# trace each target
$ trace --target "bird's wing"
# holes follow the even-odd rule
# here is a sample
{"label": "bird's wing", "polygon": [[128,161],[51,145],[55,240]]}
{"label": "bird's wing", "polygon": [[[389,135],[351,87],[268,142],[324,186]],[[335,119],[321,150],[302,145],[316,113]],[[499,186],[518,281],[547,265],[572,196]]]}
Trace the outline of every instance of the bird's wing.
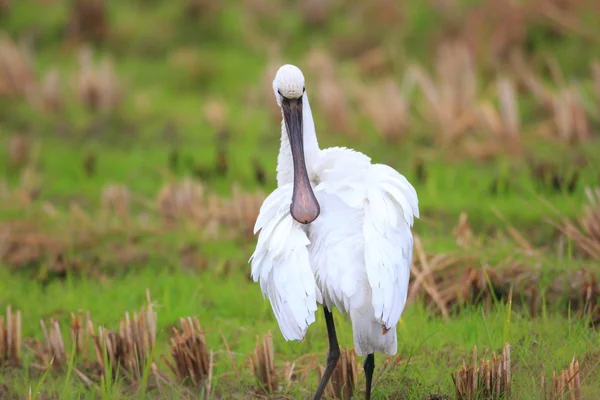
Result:
{"label": "bird's wing", "polygon": [[326,179],[316,188],[336,195],[351,207],[364,209],[363,231],[365,247],[364,257],[368,279],[372,294],[372,302],[375,312],[375,317],[388,329],[397,323],[406,303],[413,248],[413,237],[410,229],[414,222],[414,217],[419,217],[418,198],[414,188],[405,177],[387,165],[365,163],[359,172],[344,175],[342,179],[338,173],[335,179]]}
{"label": "bird's wing", "polygon": [[315,312],[317,308],[317,301],[321,301],[321,296],[316,284],[309,260],[308,246],[310,242],[301,224],[294,220],[290,214],[290,208],[293,186],[289,184],[278,188],[266,198],[262,206],[254,228],[254,233],[260,230],[257,247],[250,259],[251,265],[251,275],[255,282],[259,280],[263,295],[268,297],[282,333],[286,340],[302,340],[309,325],[315,321]]}

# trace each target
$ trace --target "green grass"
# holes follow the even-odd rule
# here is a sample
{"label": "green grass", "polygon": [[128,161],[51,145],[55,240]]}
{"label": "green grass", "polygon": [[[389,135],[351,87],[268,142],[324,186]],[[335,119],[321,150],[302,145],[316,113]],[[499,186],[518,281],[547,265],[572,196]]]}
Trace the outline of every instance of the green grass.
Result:
{"label": "green grass", "polygon": [[[277,362],[292,361],[307,353],[316,353],[320,363],[325,363],[326,345],[326,332],[321,312],[303,342],[285,342],[279,331],[268,302],[264,301],[257,286],[248,284],[245,271],[236,271],[226,277],[211,272],[197,273],[149,267],[145,270],[102,282],[88,278],[71,279],[51,282],[45,288],[2,271],[0,304],[9,304],[23,312],[23,336],[40,338],[38,319],[57,318],[65,331],[70,321],[68,311],[89,310],[95,324],[117,329],[116,321],[126,311],[138,310],[145,301],[145,289],[149,288],[158,316],[158,336],[156,353],[167,353],[166,345],[170,330],[182,316],[198,316],[204,329],[209,347],[217,352],[214,370],[214,391],[223,395],[243,392],[231,375],[230,361],[224,352],[224,337],[231,349],[238,369],[243,375],[243,385],[250,387],[253,381],[247,363],[255,343],[255,337],[271,330],[273,334]],[[398,326],[400,365],[385,376],[377,389],[377,397],[402,393],[410,398],[418,398],[431,393],[452,393],[451,373],[459,368],[462,359],[470,360],[472,346],[477,346],[480,355],[500,351],[505,342],[511,343],[511,355],[513,362],[513,391],[521,398],[530,398],[537,390],[542,371],[551,376],[552,370],[565,368],[574,356],[583,361],[582,377],[584,398],[593,398],[599,394],[596,382],[600,379],[596,355],[600,347],[597,333],[587,327],[585,320],[570,319],[562,313],[551,311],[532,319],[500,302],[488,312],[478,306],[468,306],[446,321],[417,303],[407,308]],[[39,383],[44,390],[61,390],[69,399],[86,392],[79,379],[71,374],[69,387],[64,381],[65,375],[29,378],[9,372],[4,379],[14,388]],[[352,347],[352,336],[349,322],[336,312],[335,316],[340,346]],[[311,379],[293,384],[292,392],[306,395],[316,386],[316,376],[311,374]],[[114,393],[128,393],[127,385],[107,381],[102,389]],[[157,391],[148,393],[148,399],[157,396]],[[376,360],[380,363],[384,360],[380,355]],[[131,392],[128,397],[138,398]]]}

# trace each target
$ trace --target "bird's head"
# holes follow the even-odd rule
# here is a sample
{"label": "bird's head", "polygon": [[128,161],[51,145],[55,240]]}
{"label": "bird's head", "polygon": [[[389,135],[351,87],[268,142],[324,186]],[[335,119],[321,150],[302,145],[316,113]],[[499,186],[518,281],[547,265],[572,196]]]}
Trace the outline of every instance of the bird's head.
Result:
{"label": "bird's head", "polygon": [[305,80],[303,74],[299,68],[293,65],[287,64],[280,67],[276,74],[273,84],[274,91],[278,105],[281,107],[284,99],[301,99],[301,98],[305,91]]}
{"label": "bird's head", "polygon": [[273,87],[278,105],[281,107],[287,133],[292,153],[294,174],[294,184],[292,200],[290,211],[293,218],[300,223],[307,224],[312,222],[320,215],[320,207],[312,188],[308,176],[305,162],[303,138],[303,96],[305,92],[305,81],[301,70],[296,66],[285,64],[277,72],[273,83]]}

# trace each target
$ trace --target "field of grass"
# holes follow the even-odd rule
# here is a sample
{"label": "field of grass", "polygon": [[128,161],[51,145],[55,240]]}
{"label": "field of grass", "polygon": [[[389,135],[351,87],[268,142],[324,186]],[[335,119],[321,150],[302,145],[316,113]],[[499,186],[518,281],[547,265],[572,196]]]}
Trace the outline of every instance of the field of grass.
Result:
{"label": "field of grass", "polygon": [[[248,260],[256,243],[252,230],[262,199],[274,188],[280,124],[270,84],[279,65],[290,62],[303,69],[321,147],[347,145],[399,170],[416,186],[422,216],[415,224],[416,245],[409,303],[397,327],[400,344],[395,359],[376,354],[374,399],[459,399],[453,379],[464,364],[472,365],[474,345],[478,358],[490,359],[510,343],[511,394],[502,396],[517,399],[600,399],[600,75],[600,29],[597,24],[598,6],[593,0],[466,1],[321,1],[255,0],[220,2],[197,0],[107,2],[100,0],[0,0],[0,399],[310,398],[326,359],[327,335],[321,311],[302,342],[285,342],[259,286],[250,280]],[[197,317],[204,333],[183,333],[183,338],[205,336],[209,372],[196,365],[199,380],[193,382],[188,371],[173,373],[168,365],[181,356],[172,345],[173,330],[184,331],[180,318]],[[147,316],[147,292],[157,319],[140,323],[146,339],[135,351],[106,351],[128,312]],[[274,388],[258,377],[251,360],[266,333],[272,334]],[[577,375],[562,389],[546,396],[541,384],[544,375],[549,393],[554,372],[560,375],[575,359]],[[350,322],[334,311],[341,348],[352,349]],[[357,371],[353,398],[364,396],[362,358],[348,364]],[[93,328],[72,326],[72,314],[89,312]],[[7,341],[15,312],[20,311],[19,341]],[[44,333],[40,321],[48,328],[57,320],[60,333]],[[468,398],[494,398],[483,390]],[[88,337],[74,346],[73,333]],[[123,363],[113,374],[107,363]]]}

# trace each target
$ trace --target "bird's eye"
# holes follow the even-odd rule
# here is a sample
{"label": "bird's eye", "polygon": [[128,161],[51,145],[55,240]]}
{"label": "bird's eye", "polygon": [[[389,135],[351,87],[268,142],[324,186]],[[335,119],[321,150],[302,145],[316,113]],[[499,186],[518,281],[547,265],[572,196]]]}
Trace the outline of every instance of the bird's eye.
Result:
{"label": "bird's eye", "polygon": [[278,94],[283,97],[283,96],[278,88]]}
{"label": "bird's eye", "polygon": [[303,95],[305,92],[305,87],[303,87]]}

